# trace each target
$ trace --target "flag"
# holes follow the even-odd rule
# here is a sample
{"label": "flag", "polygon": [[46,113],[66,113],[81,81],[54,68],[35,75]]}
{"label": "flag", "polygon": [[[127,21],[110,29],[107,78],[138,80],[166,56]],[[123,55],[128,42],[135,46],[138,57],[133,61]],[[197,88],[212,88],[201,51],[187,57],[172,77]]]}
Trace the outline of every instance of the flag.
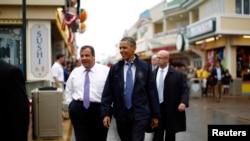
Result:
{"label": "flag", "polygon": [[78,17],[77,17],[76,13],[70,12],[64,12],[63,10],[64,18],[63,16],[62,27],[63,31],[64,30],[66,25],[68,26],[72,26],[70,25],[74,24]]}

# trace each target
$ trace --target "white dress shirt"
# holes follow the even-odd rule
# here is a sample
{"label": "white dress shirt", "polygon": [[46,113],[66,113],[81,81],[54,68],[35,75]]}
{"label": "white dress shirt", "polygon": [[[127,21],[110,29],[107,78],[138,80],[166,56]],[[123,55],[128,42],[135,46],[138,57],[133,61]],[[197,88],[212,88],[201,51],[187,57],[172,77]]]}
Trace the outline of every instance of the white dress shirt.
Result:
{"label": "white dress shirt", "polygon": [[[159,84],[158,84],[160,77],[160,75],[162,68],[159,67],[158,71],[157,72],[157,87],[159,87]],[[163,68],[164,73],[163,74],[165,80],[165,77],[168,71],[169,67],[170,66],[165,66],[167,67]]]}
{"label": "white dress shirt", "polygon": [[[169,65],[166,66],[166,67],[162,69],[162,68],[159,67],[157,73],[157,79],[156,77],[157,81],[156,84],[157,82],[157,89],[159,92],[159,83],[161,71],[163,70],[163,77],[164,81],[167,74],[169,67]],[[162,97],[163,98],[164,97],[159,95],[159,102],[162,103],[163,101]],[[163,94],[164,96],[164,91]]]}
{"label": "white dress shirt", "polygon": [[[66,104],[71,104],[69,103],[73,100],[79,100],[83,101],[84,93],[83,95],[84,89],[84,84],[86,69],[82,66],[75,68],[71,73],[67,81],[66,85],[66,89],[64,93],[65,94],[65,98]],[[101,102],[101,98],[105,83],[108,75],[109,69],[109,67],[107,66],[96,63],[95,64],[92,68],[91,68],[89,73],[90,85],[90,102],[96,102],[100,103]]]}
{"label": "white dress shirt", "polygon": [[217,74],[217,80],[220,81],[221,81],[222,77],[222,75],[221,68],[216,68]]}
{"label": "white dress shirt", "polygon": [[55,82],[54,77],[58,77],[57,78],[60,82],[64,82],[64,71],[63,67],[60,63],[56,62],[55,62],[52,67],[51,69],[52,73],[52,76],[51,81],[54,82]]}

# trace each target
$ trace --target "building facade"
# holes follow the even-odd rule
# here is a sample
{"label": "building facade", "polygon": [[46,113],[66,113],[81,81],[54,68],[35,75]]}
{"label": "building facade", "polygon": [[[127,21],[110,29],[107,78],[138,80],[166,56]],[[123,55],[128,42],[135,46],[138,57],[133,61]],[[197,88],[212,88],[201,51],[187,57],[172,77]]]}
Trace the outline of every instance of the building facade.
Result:
{"label": "building facade", "polygon": [[244,68],[250,69],[250,41],[249,37],[250,33],[250,27],[248,24],[250,20],[249,11],[250,9],[249,0],[174,0],[170,2],[164,1],[155,6],[148,11],[147,24],[145,24],[145,17],[140,17],[134,26],[128,31],[126,35],[135,37],[138,41],[139,49],[138,54],[142,56],[142,58],[150,58],[150,56],[159,50],[162,49],[168,50],[172,59],[172,63],[178,65],[182,65],[196,67],[202,67],[205,65],[212,67],[215,61],[220,61],[224,68],[228,69],[235,81],[232,84],[232,94],[242,94],[250,92],[246,87],[249,87],[247,80],[242,81],[242,72]]}
{"label": "building facade", "polygon": [[[0,59],[17,66],[22,70],[25,75],[27,90],[30,97],[30,90],[38,87],[49,86],[51,78],[51,67],[55,60],[56,54],[61,53],[65,54],[69,58],[75,59],[75,45],[74,34],[79,25],[77,22],[79,11],[75,6],[78,2],[74,0],[67,1],[63,0],[22,0],[1,0],[0,3]],[[70,17],[76,16],[75,19],[70,18],[70,25],[68,24],[63,25],[65,18],[65,10],[66,13],[70,11],[74,13]]]}

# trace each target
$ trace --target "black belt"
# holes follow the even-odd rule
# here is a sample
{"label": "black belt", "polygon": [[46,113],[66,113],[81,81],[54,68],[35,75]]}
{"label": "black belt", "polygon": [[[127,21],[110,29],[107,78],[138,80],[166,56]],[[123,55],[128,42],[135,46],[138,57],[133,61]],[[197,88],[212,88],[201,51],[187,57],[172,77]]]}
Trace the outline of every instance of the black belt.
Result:
{"label": "black belt", "polygon": [[[102,103],[96,102],[90,102],[90,106],[100,106],[101,104]],[[72,100],[77,103],[81,103],[82,105],[83,101],[81,100]]]}

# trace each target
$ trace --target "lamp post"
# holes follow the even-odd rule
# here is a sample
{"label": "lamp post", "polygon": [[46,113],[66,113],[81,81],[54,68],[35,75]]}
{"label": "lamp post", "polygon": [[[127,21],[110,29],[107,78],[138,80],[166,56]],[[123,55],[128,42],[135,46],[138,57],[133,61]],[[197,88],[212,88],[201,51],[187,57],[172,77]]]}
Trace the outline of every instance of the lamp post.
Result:
{"label": "lamp post", "polygon": [[26,0],[22,0],[22,34],[23,32],[22,37],[22,51],[23,49],[22,53],[23,69],[25,81],[27,80],[26,67]]}

